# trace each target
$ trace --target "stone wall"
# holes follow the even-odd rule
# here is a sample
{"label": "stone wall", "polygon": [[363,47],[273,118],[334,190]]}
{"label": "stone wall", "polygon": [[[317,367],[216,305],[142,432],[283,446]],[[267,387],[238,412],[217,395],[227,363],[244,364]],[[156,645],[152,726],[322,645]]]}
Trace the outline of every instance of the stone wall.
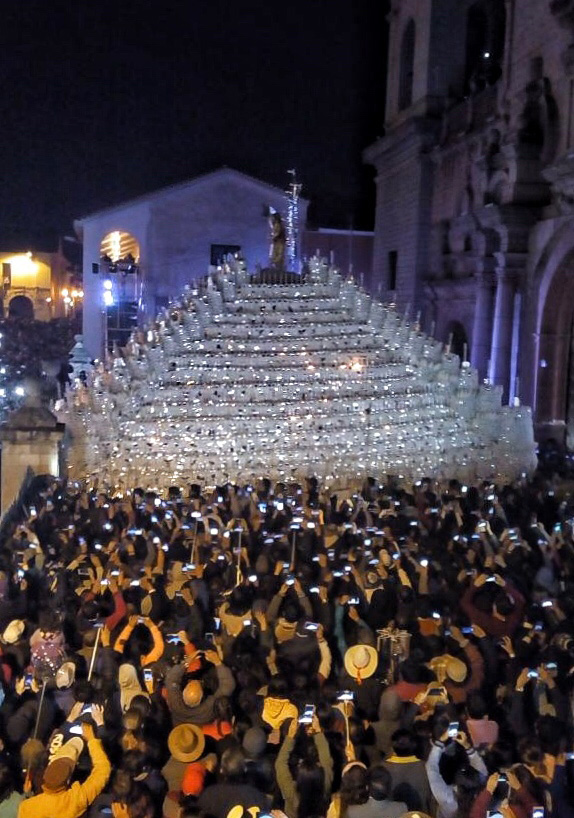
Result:
{"label": "stone wall", "polygon": [[[442,341],[452,323],[460,322],[468,335],[472,362],[483,375],[490,374],[503,388],[506,399],[513,398],[517,380],[521,397],[534,406],[540,427],[564,428],[569,415],[574,430],[574,408],[567,385],[574,288],[566,269],[572,268],[574,224],[574,157],[570,158],[574,128],[574,4],[535,0],[506,0],[505,48],[499,63],[490,64],[484,51],[483,74],[466,72],[466,17],[475,0],[393,0],[391,9],[386,135],[365,151],[365,159],[377,168],[377,197],[373,276],[388,285],[388,252],[398,251],[397,289],[382,292],[404,309],[408,302],[423,308],[423,326],[433,325]],[[416,19],[417,33],[412,107],[398,112],[401,34],[410,17]],[[503,0],[480,0],[495,39],[501,40],[499,26]]]}

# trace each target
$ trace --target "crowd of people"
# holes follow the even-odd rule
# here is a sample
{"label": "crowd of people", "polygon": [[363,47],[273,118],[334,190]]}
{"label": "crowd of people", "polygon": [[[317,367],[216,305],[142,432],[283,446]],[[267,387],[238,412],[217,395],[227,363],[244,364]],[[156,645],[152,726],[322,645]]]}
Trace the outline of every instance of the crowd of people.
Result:
{"label": "crowd of people", "polygon": [[254,485],[172,488],[166,496],[139,489],[109,492],[96,485],[47,480],[30,493],[17,520],[4,531],[0,548],[0,818],[98,818],[265,818],[396,818],[405,814],[443,818],[574,818],[574,521],[574,503],[547,478],[508,485],[386,481],[367,480],[358,490],[328,494],[312,478],[302,485],[261,480]]}

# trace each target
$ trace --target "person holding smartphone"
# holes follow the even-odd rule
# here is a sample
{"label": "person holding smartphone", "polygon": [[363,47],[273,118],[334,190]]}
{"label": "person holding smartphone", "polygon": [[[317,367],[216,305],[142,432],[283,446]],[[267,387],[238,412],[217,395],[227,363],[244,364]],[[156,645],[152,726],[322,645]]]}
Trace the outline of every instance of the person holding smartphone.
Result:
{"label": "person holding smartphone", "polygon": [[464,731],[458,730],[452,735],[453,725],[447,721],[447,716],[440,716],[436,721],[433,731],[434,740],[426,763],[426,767],[430,788],[438,806],[438,818],[454,818],[458,811],[457,792],[455,785],[456,772],[461,768],[470,766],[486,779],[487,769],[484,762],[475,749]]}
{"label": "person holding smartphone", "polygon": [[43,774],[42,785],[42,792],[22,802],[19,807],[18,818],[53,818],[57,816],[74,818],[85,814],[88,808],[104,788],[111,773],[111,764],[102,746],[101,741],[97,739],[92,724],[82,724],[82,737],[86,743],[92,766],[89,776],[81,783],[73,780],[76,764],[84,745],[79,737],[67,741],[50,761]]}
{"label": "person holding smartphone", "polygon": [[142,616],[132,615],[114,643],[114,650],[119,653],[124,654],[128,641],[137,625],[144,625],[150,633],[153,641],[153,645],[151,650],[144,654],[140,654],[140,663],[142,667],[148,665],[152,664],[157,661],[162,657],[164,651],[165,645],[162,632],[154,622],[148,616]]}
{"label": "person holding smartphone", "polygon": [[[300,724],[299,719],[292,719],[289,725],[288,731],[277,757],[275,766],[277,783],[284,801],[284,811],[288,818],[299,818],[300,814],[299,807],[302,802],[305,806],[305,815],[322,815],[329,801],[333,779],[333,764],[327,740],[321,730],[318,718],[313,710],[310,723]],[[293,775],[289,766],[289,758],[295,746],[295,739],[299,729],[304,730],[315,746],[317,753],[317,761],[312,761],[309,757],[303,758],[297,766],[295,775]]]}

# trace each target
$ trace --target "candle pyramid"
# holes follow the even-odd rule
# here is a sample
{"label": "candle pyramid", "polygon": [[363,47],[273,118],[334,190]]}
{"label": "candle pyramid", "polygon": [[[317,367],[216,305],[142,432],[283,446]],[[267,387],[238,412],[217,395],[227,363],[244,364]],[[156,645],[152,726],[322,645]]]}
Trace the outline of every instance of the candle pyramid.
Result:
{"label": "candle pyramid", "polygon": [[108,369],[99,366],[88,389],[78,388],[66,417],[72,440],[70,466],[73,475],[97,474],[106,486],[135,485],[160,488],[194,482],[212,486],[227,481],[251,482],[263,475],[282,480],[317,476],[326,487],[353,485],[367,476],[401,475],[412,480],[427,476],[509,480],[534,468],[536,461],[530,409],[501,406],[501,388],[478,383],[477,373],[434,339],[426,336],[390,307],[378,302],[319,258],[313,258],[305,275],[249,275],[242,260],[225,265],[195,288],[190,287],[152,325],[135,333],[124,350],[113,353]]}

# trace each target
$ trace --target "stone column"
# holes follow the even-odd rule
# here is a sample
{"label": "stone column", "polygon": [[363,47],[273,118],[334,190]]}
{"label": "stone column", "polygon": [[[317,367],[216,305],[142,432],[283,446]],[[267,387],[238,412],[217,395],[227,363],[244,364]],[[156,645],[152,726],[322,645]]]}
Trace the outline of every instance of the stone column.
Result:
{"label": "stone column", "polygon": [[491,351],[490,357],[491,365],[489,376],[494,383],[503,386],[503,401],[508,401],[513,328],[515,283],[514,277],[506,269],[498,269],[497,274],[497,281]]}
{"label": "stone column", "polygon": [[4,515],[18,496],[23,481],[29,468],[36,475],[50,475],[58,477],[60,472],[59,444],[63,437],[65,427],[47,408],[33,404],[38,402],[32,394],[24,406],[12,413],[0,427],[0,438],[2,449],[2,455],[0,489],[0,515]]}
{"label": "stone column", "polygon": [[567,379],[568,357],[571,340],[570,333],[557,332],[541,333],[539,337],[539,347],[536,422],[539,439],[552,438],[561,445],[565,442],[566,424],[565,414],[567,401]]}
{"label": "stone column", "polygon": [[471,346],[471,365],[478,371],[480,379],[484,379],[489,374],[487,370],[491,346],[493,319],[494,297],[494,284],[493,275],[484,274],[477,276],[476,287],[476,294]]}

